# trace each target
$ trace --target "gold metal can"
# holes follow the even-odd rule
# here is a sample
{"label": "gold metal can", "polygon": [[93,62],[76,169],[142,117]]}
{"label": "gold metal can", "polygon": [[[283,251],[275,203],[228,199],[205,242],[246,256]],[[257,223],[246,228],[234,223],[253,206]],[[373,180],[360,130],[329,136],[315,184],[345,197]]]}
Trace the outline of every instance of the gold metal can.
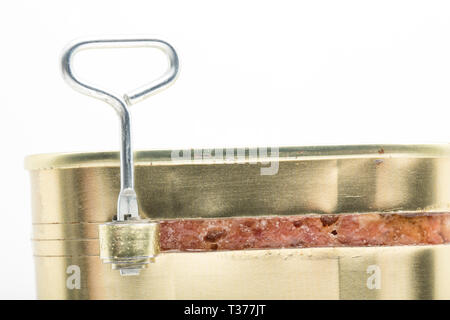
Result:
{"label": "gold metal can", "polygon": [[[161,251],[154,262],[135,277],[123,277],[100,260],[99,225],[110,222],[116,213],[116,198],[120,188],[119,152],[40,155],[27,157],[25,165],[31,175],[33,217],[33,242],[37,279],[38,297],[44,299],[450,299],[449,270],[450,246],[446,244],[390,246],[302,248],[281,248],[195,252]],[[239,150],[233,150],[233,157],[195,157],[197,151],[190,149],[188,157],[174,157],[174,151],[141,151],[135,153],[135,185],[142,217],[154,220],[172,220],[256,217],[360,214],[420,214],[432,215],[450,212],[450,145],[376,145],[368,146],[302,147],[280,148],[276,157],[260,158],[258,150],[246,149],[237,157]],[[261,174],[261,170],[277,162],[275,174]]]}

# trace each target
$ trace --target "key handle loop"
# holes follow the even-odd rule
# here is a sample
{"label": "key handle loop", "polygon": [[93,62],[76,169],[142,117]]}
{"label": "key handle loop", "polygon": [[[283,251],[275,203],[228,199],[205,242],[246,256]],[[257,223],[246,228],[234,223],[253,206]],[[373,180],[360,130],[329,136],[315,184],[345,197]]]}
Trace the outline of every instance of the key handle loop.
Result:
{"label": "key handle loop", "polygon": [[[134,37],[130,38],[109,39],[105,38],[99,39],[94,38],[79,40],[72,43],[64,50],[61,60],[61,67],[64,80],[75,90],[88,96],[104,101],[113,107],[119,116],[121,124],[121,141],[120,158],[121,180],[121,190],[119,196],[117,211],[117,220],[122,221],[130,217],[139,217],[138,212],[136,196],[134,189],[134,179],[133,156],[131,145],[130,114],[128,108],[129,106],[141,101],[153,94],[165,88],[175,80],[178,74],[179,68],[179,62],[177,54],[173,47],[165,41],[155,39]],[[136,89],[122,95],[115,94],[94,86],[76,76],[73,70],[72,64],[74,56],[82,50],[99,49],[103,48],[157,48],[164,52],[168,58],[169,62],[169,67],[163,75],[156,79]]]}

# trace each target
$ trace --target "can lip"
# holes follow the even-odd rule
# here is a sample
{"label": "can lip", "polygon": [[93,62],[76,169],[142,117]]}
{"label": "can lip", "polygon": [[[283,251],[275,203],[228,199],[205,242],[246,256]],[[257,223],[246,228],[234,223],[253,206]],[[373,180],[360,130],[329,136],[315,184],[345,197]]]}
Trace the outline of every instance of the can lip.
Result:
{"label": "can lip", "polygon": [[[359,158],[444,158],[450,157],[450,144],[370,144],[366,145],[339,145],[317,146],[283,147],[278,148],[279,152],[278,157],[280,161],[299,160],[313,160]],[[58,153],[36,154],[25,157],[24,166],[26,170],[41,170],[86,167],[119,167],[119,152],[115,151],[105,151],[103,152],[78,152]],[[135,165],[171,165],[218,163],[230,163],[229,160],[204,160],[206,159],[184,161],[177,159],[172,159],[172,154],[173,150],[141,150],[135,152]],[[245,149],[246,158],[242,161],[247,161],[250,157],[250,150],[254,150],[259,148],[230,148],[233,149]],[[271,149],[269,146],[268,150],[269,158]],[[239,160],[230,162],[233,163],[239,162]],[[200,148],[194,150],[203,150]]]}

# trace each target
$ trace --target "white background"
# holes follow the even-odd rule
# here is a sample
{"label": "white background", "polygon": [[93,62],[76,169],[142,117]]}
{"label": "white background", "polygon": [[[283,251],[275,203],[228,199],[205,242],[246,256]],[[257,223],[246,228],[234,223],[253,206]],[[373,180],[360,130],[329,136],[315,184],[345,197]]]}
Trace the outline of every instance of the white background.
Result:
{"label": "white background", "polygon": [[[72,39],[88,35],[143,34],[167,40],[177,48],[181,64],[180,76],[174,86],[132,107],[134,142],[135,149],[179,149],[185,147],[233,147],[381,143],[447,143],[450,139],[448,110],[450,105],[450,5],[448,1],[260,1],[150,1],[43,1],[16,1],[0,2],[0,52],[1,154],[0,298],[35,298],[34,271],[31,248],[30,193],[27,174],[23,167],[24,155],[50,152],[118,150],[118,128],[117,116],[108,105],[79,94],[68,87],[60,77],[59,62],[61,50]],[[79,75],[120,92],[125,92],[158,76],[167,67],[164,55],[151,49],[102,50],[79,53],[76,63]]]}

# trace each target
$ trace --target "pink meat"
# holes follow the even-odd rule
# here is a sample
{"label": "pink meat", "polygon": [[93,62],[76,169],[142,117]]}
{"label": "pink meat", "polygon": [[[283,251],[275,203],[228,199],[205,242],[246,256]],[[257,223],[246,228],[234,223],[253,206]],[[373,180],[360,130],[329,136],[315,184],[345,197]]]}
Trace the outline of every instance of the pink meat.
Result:
{"label": "pink meat", "polygon": [[416,214],[353,214],[276,217],[233,218],[174,220],[161,221],[161,250],[166,251],[201,251],[276,248],[328,247],[351,246],[379,246],[440,244],[450,242],[450,213]]}

